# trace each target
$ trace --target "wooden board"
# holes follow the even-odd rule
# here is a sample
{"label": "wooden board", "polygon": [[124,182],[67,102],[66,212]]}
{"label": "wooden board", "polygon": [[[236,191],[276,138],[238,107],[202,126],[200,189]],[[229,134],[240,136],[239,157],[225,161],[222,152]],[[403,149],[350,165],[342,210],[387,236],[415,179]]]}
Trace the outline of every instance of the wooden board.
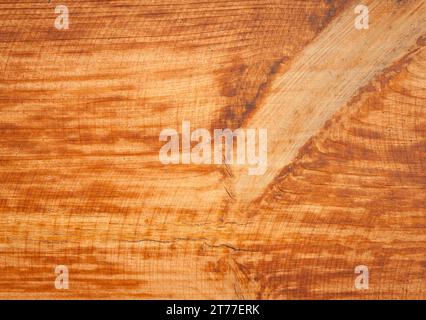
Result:
{"label": "wooden board", "polygon": [[[366,0],[361,2],[369,8],[369,29],[359,30],[354,27],[356,1],[305,0],[177,1],[156,0],[0,1],[0,298],[113,299],[426,299],[426,3],[421,0]],[[193,128],[219,129],[266,128],[268,133],[268,168],[264,175],[247,175],[247,165],[191,164],[165,165],[159,161],[160,133],[165,127],[180,130],[182,121],[190,121]],[[69,7],[69,29],[55,29],[55,7],[60,4]],[[69,290],[55,289],[56,265],[68,266]],[[359,290],[354,286],[358,264],[369,268],[369,289]]]}

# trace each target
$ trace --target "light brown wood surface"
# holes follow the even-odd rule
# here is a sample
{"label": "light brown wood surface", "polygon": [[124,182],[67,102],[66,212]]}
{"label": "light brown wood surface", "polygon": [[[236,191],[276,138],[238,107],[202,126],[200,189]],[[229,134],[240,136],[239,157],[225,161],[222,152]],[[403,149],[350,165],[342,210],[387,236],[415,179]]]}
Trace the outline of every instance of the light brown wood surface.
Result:
{"label": "light brown wood surface", "polygon": [[[426,1],[363,0],[370,10],[369,30],[357,30],[354,26],[356,1],[306,0],[176,1],[156,0],[66,1],[0,0],[0,298],[113,299],[426,299]],[[183,120],[190,121],[193,128],[266,128],[268,132],[268,171],[262,176],[247,176],[247,166],[227,165],[163,165],[159,160],[159,133],[165,128],[179,129]],[[54,25],[58,3],[69,7],[70,23],[69,30],[57,30]],[[56,265],[69,267],[69,290],[56,290],[54,285]],[[354,286],[356,265],[369,267],[369,290],[357,290]]]}

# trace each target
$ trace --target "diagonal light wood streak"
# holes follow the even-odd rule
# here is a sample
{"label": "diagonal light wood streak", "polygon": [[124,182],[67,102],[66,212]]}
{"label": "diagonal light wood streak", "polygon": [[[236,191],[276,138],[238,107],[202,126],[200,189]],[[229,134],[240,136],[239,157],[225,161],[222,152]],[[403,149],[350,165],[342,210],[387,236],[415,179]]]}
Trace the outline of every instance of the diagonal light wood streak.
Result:
{"label": "diagonal light wood streak", "polygon": [[235,179],[234,192],[238,199],[234,202],[235,208],[245,207],[261,196],[268,186],[283,168],[291,163],[301,148],[333,115],[337,110],[348,102],[380,72],[405,55],[409,50],[415,50],[417,40],[425,33],[426,17],[426,3],[422,1],[408,1],[402,5],[395,0],[391,4],[387,1],[372,0],[364,2],[369,7],[370,19],[369,30],[357,30],[354,26],[354,8],[359,3],[355,1],[338,17],[300,54],[294,60],[285,72],[272,85],[271,92],[265,99],[264,103],[246,122],[244,127],[257,129],[265,127],[268,131],[268,169],[264,175],[248,175],[248,166],[232,166]]}

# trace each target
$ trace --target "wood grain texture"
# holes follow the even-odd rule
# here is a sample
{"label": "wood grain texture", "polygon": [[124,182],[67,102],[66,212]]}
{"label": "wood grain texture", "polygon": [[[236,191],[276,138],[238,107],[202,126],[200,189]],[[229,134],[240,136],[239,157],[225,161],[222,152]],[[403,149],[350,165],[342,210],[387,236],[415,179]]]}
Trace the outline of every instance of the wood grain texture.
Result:
{"label": "wood grain texture", "polygon": [[[200,299],[426,299],[426,3],[421,0],[363,0],[370,10],[370,29],[361,31],[354,28],[356,1],[307,0],[175,1],[157,0],[63,1],[0,1],[0,298]],[[158,138],[162,128],[180,128],[181,121],[188,120],[193,128],[268,128],[268,172],[262,176],[249,176],[245,166],[205,165],[162,165],[157,155],[163,143]],[[354,289],[354,267],[367,264],[371,273],[369,290]],[[67,4],[70,14],[69,30],[55,30],[55,5]],[[70,289],[55,290],[55,265],[68,265],[70,274]]]}

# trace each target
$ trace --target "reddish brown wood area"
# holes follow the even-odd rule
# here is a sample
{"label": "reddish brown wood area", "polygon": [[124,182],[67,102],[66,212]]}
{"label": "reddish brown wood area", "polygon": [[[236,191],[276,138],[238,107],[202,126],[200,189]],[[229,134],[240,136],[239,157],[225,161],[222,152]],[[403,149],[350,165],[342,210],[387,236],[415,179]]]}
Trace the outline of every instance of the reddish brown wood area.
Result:
{"label": "reddish brown wood area", "polygon": [[[369,29],[354,28],[356,1],[334,0],[210,0],[146,0],[70,1],[0,0],[0,298],[103,299],[426,299],[426,3],[421,0],[368,0],[361,2],[369,8]],[[268,166],[265,175],[247,175],[247,165],[161,164],[159,133],[166,128],[180,129],[182,121],[190,121],[193,128],[217,129],[264,128],[268,133]],[[55,289],[56,265],[69,267],[69,290]],[[55,7],[61,3],[69,8],[69,29],[57,30]],[[369,268],[369,288],[360,290],[354,286],[358,264]]]}

